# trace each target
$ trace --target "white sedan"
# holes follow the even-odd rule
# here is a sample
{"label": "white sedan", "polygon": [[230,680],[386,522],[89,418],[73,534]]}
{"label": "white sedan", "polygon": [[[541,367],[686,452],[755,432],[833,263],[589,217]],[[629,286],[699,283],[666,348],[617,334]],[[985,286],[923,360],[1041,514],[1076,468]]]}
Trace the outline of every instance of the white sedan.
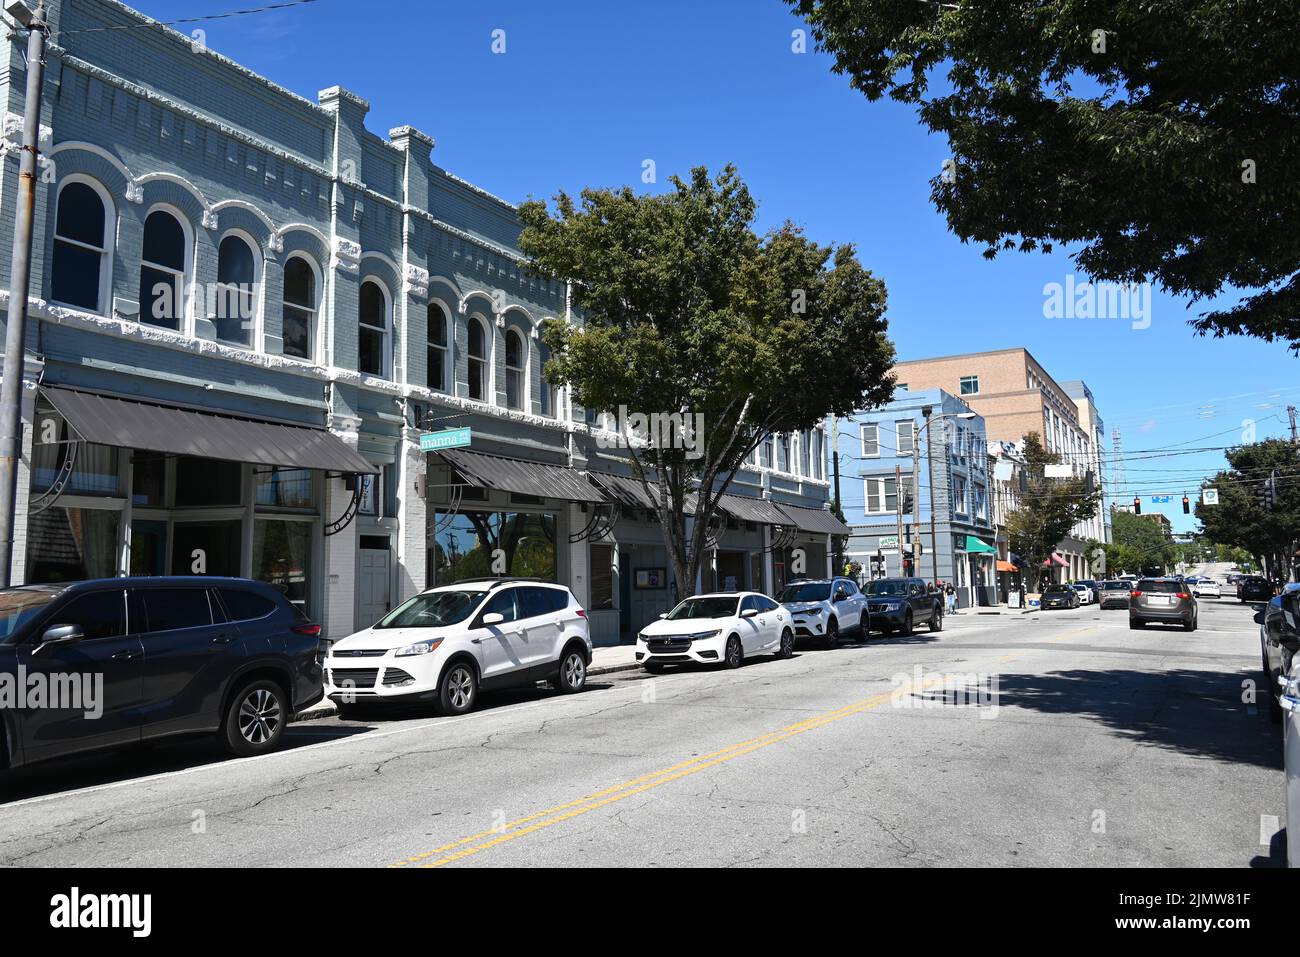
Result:
{"label": "white sedan", "polygon": [[1222,597],[1220,584],[1212,579],[1205,578],[1201,578],[1193,584],[1192,589],[1193,596],[1197,598],[1213,598],[1217,599]]}
{"label": "white sedan", "polygon": [[1078,593],[1081,604],[1092,604],[1095,600],[1095,595],[1093,589],[1086,585],[1079,583],[1073,583],[1070,587]]}
{"label": "white sedan", "polygon": [[647,671],[658,672],[667,664],[702,663],[738,668],[749,655],[773,654],[782,658],[791,658],[794,650],[793,618],[790,612],[767,596],[752,592],[701,594],[688,598],[642,630],[637,639],[635,658]]}

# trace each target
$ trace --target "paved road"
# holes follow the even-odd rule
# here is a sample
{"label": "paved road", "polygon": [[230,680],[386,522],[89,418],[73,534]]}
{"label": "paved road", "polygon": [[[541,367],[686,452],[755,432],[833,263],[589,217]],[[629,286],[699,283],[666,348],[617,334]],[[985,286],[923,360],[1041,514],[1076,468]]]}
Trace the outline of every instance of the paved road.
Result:
{"label": "paved road", "polygon": [[[1260,835],[1274,817],[1285,824],[1279,739],[1266,711],[1242,703],[1243,681],[1259,679],[1255,609],[1226,600],[1202,602],[1200,631],[1128,630],[1124,611],[1081,610],[1016,616],[958,615],[937,635],[872,640],[832,651],[807,649],[790,661],[757,660],[734,672],[698,671],[649,678],[636,673],[609,676],[580,696],[560,697],[542,689],[488,696],[485,710],[454,720],[425,715],[359,723],[331,720],[294,726],[286,752],[246,761],[220,761],[207,746],[170,746],[17,771],[0,787],[0,865],[357,865],[365,866],[644,865],[1257,865],[1273,863]],[[943,675],[996,676],[995,697],[959,694]]]}

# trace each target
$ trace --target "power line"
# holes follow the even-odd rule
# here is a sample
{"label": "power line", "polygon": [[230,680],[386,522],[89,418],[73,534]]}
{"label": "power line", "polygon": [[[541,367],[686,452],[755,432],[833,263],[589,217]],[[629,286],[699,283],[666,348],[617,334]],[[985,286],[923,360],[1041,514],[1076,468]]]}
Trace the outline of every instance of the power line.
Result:
{"label": "power line", "polygon": [[121,31],[126,30],[155,28],[160,26],[173,27],[178,25],[219,20],[278,11],[320,2],[318,0],[286,0],[282,2],[256,7],[213,14],[196,16],[164,21],[150,19],[146,22],[122,25],[83,28],[74,30],[60,31],[52,36],[58,37],[88,33]]}

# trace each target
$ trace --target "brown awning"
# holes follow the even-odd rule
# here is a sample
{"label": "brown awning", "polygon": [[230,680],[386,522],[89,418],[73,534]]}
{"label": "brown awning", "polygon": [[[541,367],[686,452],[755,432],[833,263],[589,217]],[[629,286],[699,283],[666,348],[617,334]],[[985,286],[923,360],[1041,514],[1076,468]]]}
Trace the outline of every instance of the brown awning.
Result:
{"label": "brown awning", "polygon": [[478,487],[538,497],[599,504],[606,501],[604,496],[575,469],[490,454],[454,449],[433,453],[439,455],[470,483]]}
{"label": "brown awning", "polygon": [[43,395],[85,441],[104,445],[262,465],[326,470],[350,474],[376,474],[380,470],[329,431],[192,410],[173,406],[115,398],[101,394],[56,387],[42,387]]}
{"label": "brown awning", "polygon": [[802,531],[817,534],[848,535],[852,533],[852,529],[827,509],[818,509],[782,504],[778,507],[788,518],[785,524],[792,524]]}

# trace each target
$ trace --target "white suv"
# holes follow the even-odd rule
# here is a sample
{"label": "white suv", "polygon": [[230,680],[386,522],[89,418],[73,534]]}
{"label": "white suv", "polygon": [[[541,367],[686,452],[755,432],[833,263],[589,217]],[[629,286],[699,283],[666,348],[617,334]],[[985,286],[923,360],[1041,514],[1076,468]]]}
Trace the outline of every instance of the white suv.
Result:
{"label": "white suv", "polygon": [[583,690],[593,649],[586,614],[567,587],[524,579],[470,580],[427,590],[404,603],[373,626],[333,644],[325,661],[326,694],[344,714],[366,704],[437,701],[446,714],[464,714],[473,708],[479,691],[546,680],[564,694]]}
{"label": "white suv", "polygon": [[699,663],[724,665],[729,668],[739,668],[746,656],[754,654],[774,654],[781,658],[791,658],[794,652],[793,622],[789,612],[767,596],[753,592],[700,594],[683,600],[671,611],[650,624],[638,635],[634,658],[649,672],[659,672],[665,664]]}
{"label": "white suv", "polygon": [[869,614],[865,598],[851,578],[837,577],[832,579],[802,579],[790,582],[777,598],[793,616],[796,638],[819,639],[832,648],[838,646],[841,635],[854,634],[865,639],[869,630]]}

